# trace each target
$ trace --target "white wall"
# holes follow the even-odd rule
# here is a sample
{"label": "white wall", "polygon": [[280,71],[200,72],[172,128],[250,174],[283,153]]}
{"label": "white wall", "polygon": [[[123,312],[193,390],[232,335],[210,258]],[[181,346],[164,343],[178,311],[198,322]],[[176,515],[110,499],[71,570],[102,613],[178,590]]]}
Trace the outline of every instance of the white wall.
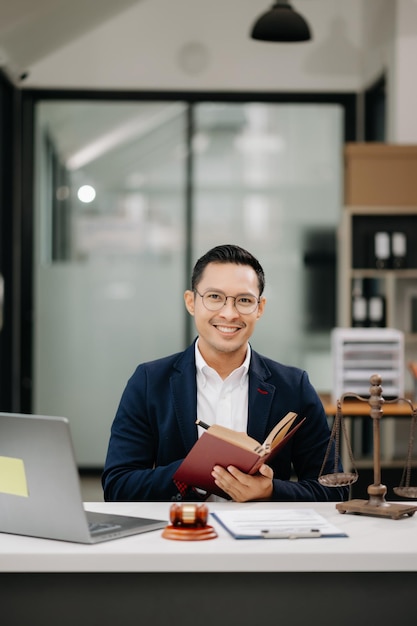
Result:
{"label": "white wall", "polygon": [[[331,91],[356,91],[363,85],[363,46],[368,40],[365,31],[364,6],[372,5],[371,13],[374,18],[381,13],[388,0],[296,0],[292,3],[308,20],[314,33],[314,41],[295,44],[260,43],[250,39],[249,32],[256,18],[271,6],[273,0],[141,0],[132,7],[28,68],[29,76],[24,85],[28,87],[38,87],[187,90]],[[372,74],[380,73],[378,65],[382,58],[377,56],[372,60]]]}
{"label": "white wall", "polygon": [[390,123],[389,132],[389,140],[395,143],[406,144],[417,144],[417,86],[415,65],[417,57],[417,0],[397,0],[394,47],[392,54],[393,67],[391,84],[389,86]]}
{"label": "white wall", "polygon": [[246,91],[334,91],[359,91],[373,83],[386,69],[388,90],[388,111],[387,140],[396,143],[417,143],[417,86],[414,78],[414,60],[417,55],[417,0],[293,0],[293,5],[309,20],[314,36],[312,41],[296,44],[282,44],[258,42],[250,39],[249,32],[256,18],[273,3],[268,0],[139,0],[136,4],[26,68],[29,76],[23,84],[24,88],[71,88],[133,90]]}
{"label": "white wall", "polygon": [[[249,33],[255,19],[272,5],[272,0],[122,0],[116,9],[103,0],[97,0],[103,10],[97,15],[94,28],[94,3],[76,4],[70,19],[59,5],[52,6],[45,0],[40,1],[35,14],[25,0],[20,0],[22,9],[7,9],[12,0],[5,0],[0,31],[0,67],[23,88],[78,88],[106,90],[269,91],[359,92],[370,85],[386,70],[388,93],[388,113],[387,140],[394,143],[417,143],[417,123],[415,113],[417,101],[417,86],[414,80],[414,59],[417,54],[417,0],[292,0],[293,6],[306,16],[313,30],[313,41],[297,44],[273,44],[251,41]],[[73,32],[85,33],[71,40]],[[19,77],[23,72],[27,76],[21,83]]]}
{"label": "white wall", "polygon": [[396,13],[396,0],[372,0],[362,2],[363,38],[362,44],[363,58],[362,76],[363,86],[367,87],[375,81],[384,69],[390,70],[393,45],[395,35]]}

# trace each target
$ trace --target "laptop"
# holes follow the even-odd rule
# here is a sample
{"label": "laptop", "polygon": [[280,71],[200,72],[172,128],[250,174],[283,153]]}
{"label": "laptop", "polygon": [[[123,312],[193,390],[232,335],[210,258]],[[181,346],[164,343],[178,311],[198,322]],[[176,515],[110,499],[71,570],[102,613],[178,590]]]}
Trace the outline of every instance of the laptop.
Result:
{"label": "laptop", "polygon": [[92,544],[164,528],[168,522],[163,520],[85,511],[83,504],[79,477],[68,420],[60,417],[11,413],[0,413],[0,532],[81,543]]}

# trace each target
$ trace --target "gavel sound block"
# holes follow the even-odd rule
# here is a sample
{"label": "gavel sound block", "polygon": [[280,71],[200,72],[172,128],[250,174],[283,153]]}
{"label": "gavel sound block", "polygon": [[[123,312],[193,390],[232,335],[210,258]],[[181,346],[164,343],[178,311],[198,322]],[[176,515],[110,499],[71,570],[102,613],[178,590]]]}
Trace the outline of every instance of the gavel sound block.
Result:
{"label": "gavel sound block", "polygon": [[208,514],[208,507],[204,504],[182,504],[174,503],[170,509],[170,524],[166,526],[162,533],[162,537],[167,539],[189,541],[206,540],[216,538],[217,534],[213,527],[207,524]]}

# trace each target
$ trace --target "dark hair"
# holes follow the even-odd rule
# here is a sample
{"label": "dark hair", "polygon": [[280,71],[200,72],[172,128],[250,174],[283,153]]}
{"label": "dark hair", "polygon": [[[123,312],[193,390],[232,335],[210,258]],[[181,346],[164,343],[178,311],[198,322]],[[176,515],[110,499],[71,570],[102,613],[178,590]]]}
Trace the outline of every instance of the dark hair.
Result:
{"label": "dark hair", "polygon": [[247,265],[253,268],[258,278],[259,295],[262,295],[265,285],[265,278],[264,271],[258,260],[248,251],[236,245],[230,244],[225,244],[214,247],[197,260],[192,273],[191,287],[193,291],[197,286],[201,279],[206,266],[210,263],[233,263],[239,265]]}

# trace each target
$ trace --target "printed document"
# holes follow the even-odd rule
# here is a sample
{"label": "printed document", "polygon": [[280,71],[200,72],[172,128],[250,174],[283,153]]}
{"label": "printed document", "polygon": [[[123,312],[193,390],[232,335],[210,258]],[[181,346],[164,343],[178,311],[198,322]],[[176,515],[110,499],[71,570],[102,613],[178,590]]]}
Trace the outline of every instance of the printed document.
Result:
{"label": "printed document", "polygon": [[329,522],[313,509],[281,509],[245,510],[240,508],[236,510],[227,510],[217,511],[212,513],[213,518],[219,523],[236,539],[286,539],[328,537],[347,537],[347,534]]}

